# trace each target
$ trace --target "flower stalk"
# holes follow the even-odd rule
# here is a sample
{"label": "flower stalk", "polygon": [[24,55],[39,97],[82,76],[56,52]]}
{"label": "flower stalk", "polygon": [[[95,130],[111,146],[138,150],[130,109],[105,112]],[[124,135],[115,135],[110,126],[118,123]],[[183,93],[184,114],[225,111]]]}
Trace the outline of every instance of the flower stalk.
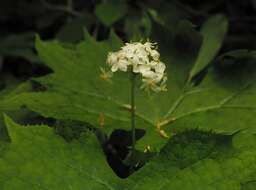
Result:
{"label": "flower stalk", "polygon": [[130,75],[131,83],[131,126],[132,142],[132,153],[134,152],[135,148],[136,139],[135,128],[135,81],[136,75],[132,70],[132,68],[130,73],[131,77]]}

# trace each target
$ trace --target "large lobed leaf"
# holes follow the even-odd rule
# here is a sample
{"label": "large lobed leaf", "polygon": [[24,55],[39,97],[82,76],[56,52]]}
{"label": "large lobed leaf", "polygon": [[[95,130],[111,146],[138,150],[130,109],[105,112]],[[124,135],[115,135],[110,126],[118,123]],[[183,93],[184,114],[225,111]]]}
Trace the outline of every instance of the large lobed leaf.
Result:
{"label": "large lobed leaf", "polygon": [[63,139],[55,134],[53,129],[46,126],[21,126],[15,123],[9,118],[5,116],[5,119],[11,140],[11,142],[7,149],[1,153],[0,164],[0,188],[4,190],[21,190],[29,189],[33,190],[46,189],[61,189],[66,190],[75,189],[111,189],[112,180],[116,181],[117,178],[108,166],[103,154],[100,146],[93,134],[86,134],[86,139],[82,142],[78,142],[68,143]]}
{"label": "large lobed leaf", "polygon": [[[227,26],[225,17],[217,15],[207,21],[203,26],[199,35],[188,22],[181,22],[174,34],[161,26],[155,27],[154,39],[158,42],[163,62],[167,63],[168,83],[168,92],[148,94],[139,89],[139,78],[137,82],[136,95],[136,127],[146,130],[146,135],[137,144],[137,148],[142,149],[149,145],[159,150],[168,141],[162,133],[164,129],[169,135],[191,128],[197,128],[207,131],[230,134],[246,128],[251,128],[250,132],[254,130],[256,122],[254,117],[255,111],[255,98],[254,94],[255,88],[255,65],[243,65],[237,69],[231,69],[227,72],[212,68],[199,85],[195,86],[190,76],[196,77],[203,68],[207,67],[214,57],[222,42]],[[106,68],[105,60],[108,53],[121,47],[122,43],[113,33],[107,41],[97,42],[86,33],[85,41],[76,46],[72,46],[55,41],[44,42],[37,38],[36,46],[41,58],[55,72],[37,80],[47,88],[46,92],[25,93],[8,101],[12,105],[25,104],[28,108],[45,116],[60,119],[69,119],[89,122],[96,127],[100,127],[109,134],[115,129],[120,128],[128,130],[130,126],[129,100],[130,88],[129,77],[123,73],[115,73],[111,81],[104,80],[101,76],[100,67]],[[201,36],[203,37],[203,45],[199,48]],[[220,26],[216,28],[216,22],[222,22]],[[196,65],[191,64],[196,60]]]}
{"label": "large lobed leaf", "polygon": [[0,164],[0,186],[2,190],[23,190],[27,189],[36,190],[81,190],[85,189],[98,190],[117,190],[121,189],[128,190],[142,190],[146,189],[163,190],[172,190],[181,189],[190,190],[194,189],[213,190],[218,190],[250,188],[253,184],[256,178],[256,157],[255,144],[256,140],[255,135],[248,135],[245,133],[240,133],[232,137],[224,137],[195,132],[181,135],[176,139],[171,139],[159,154],[153,160],[132,176],[126,180],[122,180],[115,176],[107,164],[100,146],[95,137],[89,131],[85,133],[82,139],[68,143],[59,136],[55,134],[53,129],[47,126],[22,126],[15,123],[6,115],[5,119],[9,134],[11,138],[11,143],[5,148],[1,149]]}

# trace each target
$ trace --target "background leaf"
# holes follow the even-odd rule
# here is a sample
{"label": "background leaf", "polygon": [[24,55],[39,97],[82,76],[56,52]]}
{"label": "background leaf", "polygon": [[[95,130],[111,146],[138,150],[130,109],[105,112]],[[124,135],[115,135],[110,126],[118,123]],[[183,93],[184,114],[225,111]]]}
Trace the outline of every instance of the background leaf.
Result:
{"label": "background leaf", "polygon": [[110,2],[106,3],[104,2],[97,5],[95,11],[96,16],[100,19],[101,22],[107,26],[110,26],[117,21],[123,17],[126,13],[127,7],[124,1],[117,1],[113,0]]}
{"label": "background leaf", "polygon": [[222,45],[223,41],[228,29],[228,21],[226,17],[222,15],[217,15],[209,18],[203,25],[201,29],[201,33],[203,37],[203,42],[197,59],[194,65],[194,66],[190,72],[189,79],[190,80],[197,74],[205,68],[214,58],[218,52]]}

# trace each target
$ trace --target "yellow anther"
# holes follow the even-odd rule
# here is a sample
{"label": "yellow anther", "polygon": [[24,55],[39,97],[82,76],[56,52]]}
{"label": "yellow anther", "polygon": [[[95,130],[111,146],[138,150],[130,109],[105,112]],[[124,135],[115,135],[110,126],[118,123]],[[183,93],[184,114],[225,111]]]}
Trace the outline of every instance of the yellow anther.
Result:
{"label": "yellow anther", "polygon": [[158,121],[156,124],[156,130],[159,134],[161,137],[165,138],[169,138],[170,136],[162,129],[161,128],[162,124],[161,126],[162,122]]}
{"label": "yellow anther", "polygon": [[144,153],[151,152],[151,149],[150,145],[147,145],[145,149],[144,148]]}
{"label": "yellow anther", "polygon": [[161,129],[161,130],[158,131],[161,137],[166,138],[170,138],[170,137],[165,131]]}
{"label": "yellow anther", "polygon": [[[129,111],[131,111],[132,108],[130,104],[122,104],[121,107]],[[134,109],[136,110],[136,106]]]}
{"label": "yellow anther", "polygon": [[111,78],[113,74],[111,73],[113,72],[107,71],[103,68],[100,68],[101,72],[100,77],[101,79],[106,81],[110,81]]}
{"label": "yellow anther", "polygon": [[105,124],[105,118],[104,113],[100,113],[99,118],[99,124],[101,128],[103,128]]}

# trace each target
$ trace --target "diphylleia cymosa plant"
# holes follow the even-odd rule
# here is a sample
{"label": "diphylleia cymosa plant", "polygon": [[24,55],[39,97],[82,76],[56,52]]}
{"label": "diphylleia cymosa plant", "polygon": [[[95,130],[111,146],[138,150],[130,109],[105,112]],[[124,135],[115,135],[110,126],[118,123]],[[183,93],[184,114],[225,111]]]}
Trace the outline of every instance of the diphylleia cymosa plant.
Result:
{"label": "diphylleia cymosa plant", "polygon": [[131,81],[131,118],[132,140],[132,151],[134,151],[136,138],[135,140],[135,79],[138,75],[142,77],[142,83],[141,88],[149,91],[151,90],[155,92],[165,91],[167,90],[166,86],[166,82],[167,78],[165,71],[166,67],[164,63],[160,61],[160,55],[157,49],[156,43],[152,43],[148,41],[144,43],[138,42],[126,43],[119,51],[115,52],[109,52],[106,63],[111,67],[111,72],[113,73],[117,71],[129,72]]}

